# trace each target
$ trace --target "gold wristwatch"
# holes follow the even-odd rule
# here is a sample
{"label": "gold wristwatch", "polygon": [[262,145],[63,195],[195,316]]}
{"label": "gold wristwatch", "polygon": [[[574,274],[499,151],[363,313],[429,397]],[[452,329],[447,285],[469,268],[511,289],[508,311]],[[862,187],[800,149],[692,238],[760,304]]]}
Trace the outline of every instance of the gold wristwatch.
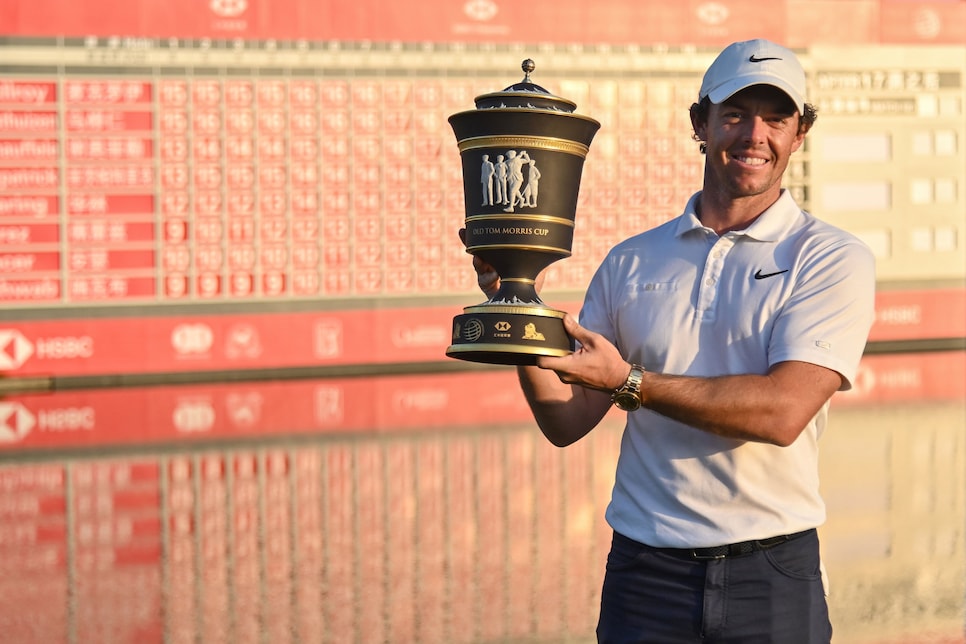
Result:
{"label": "gold wristwatch", "polygon": [[644,371],[643,367],[633,364],[625,383],[612,394],[612,402],[620,409],[630,412],[639,409],[642,405],[641,388]]}

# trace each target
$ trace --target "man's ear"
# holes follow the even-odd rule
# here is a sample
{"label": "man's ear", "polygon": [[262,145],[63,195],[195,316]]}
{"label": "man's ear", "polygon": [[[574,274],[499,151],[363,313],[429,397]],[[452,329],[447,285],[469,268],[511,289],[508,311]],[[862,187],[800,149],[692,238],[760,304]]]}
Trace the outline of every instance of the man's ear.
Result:
{"label": "man's ear", "polygon": [[697,103],[693,103],[689,108],[689,112],[691,123],[694,133],[694,138],[699,141],[705,141],[706,139],[705,133],[706,127],[706,121],[702,119],[701,111]]}

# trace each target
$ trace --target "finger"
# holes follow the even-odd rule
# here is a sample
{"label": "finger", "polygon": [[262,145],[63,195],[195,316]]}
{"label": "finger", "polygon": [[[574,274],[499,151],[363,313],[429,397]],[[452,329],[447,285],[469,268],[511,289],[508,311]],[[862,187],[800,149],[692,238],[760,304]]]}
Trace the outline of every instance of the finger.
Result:
{"label": "finger", "polygon": [[545,370],[552,370],[557,372],[557,376],[563,381],[563,377],[562,372],[572,360],[572,355],[564,356],[536,356],[535,361],[535,366]]}
{"label": "finger", "polygon": [[486,277],[486,281],[491,282],[499,279],[499,275],[493,266],[478,258],[474,258],[473,263],[473,267],[480,278]]}
{"label": "finger", "polygon": [[477,256],[473,256],[472,263],[473,267],[477,273],[485,273],[494,272],[495,274],[495,269],[489,264]]}
{"label": "finger", "polygon": [[[493,266],[481,259],[479,256],[473,255],[472,265],[477,274],[477,282],[479,287],[487,297],[492,297],[499,289],[500,280],[499,275]],[[465,228],[460,228],[458,232],[460,240],[466,247],[466,238],[467,232]]]}
{"label": "finger", "polygon": [[499,275],[493,267],[478,257],[474,256],[473,261],[473,266],[477,274],[477,282],[479,287],[488,297],[492,297],[499,289],[500,279]]}
{"label": "finger", "polygon": [[589,344],[595,334],[581,326],[575,317],[569,313],[565,313],[563,320],[565,331],[573,338],[583,345]]}

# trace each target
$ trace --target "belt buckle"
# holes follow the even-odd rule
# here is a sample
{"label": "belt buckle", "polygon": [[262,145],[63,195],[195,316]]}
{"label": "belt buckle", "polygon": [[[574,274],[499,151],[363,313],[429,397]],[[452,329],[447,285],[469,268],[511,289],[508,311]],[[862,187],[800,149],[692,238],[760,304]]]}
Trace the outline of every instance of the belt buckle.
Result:
{"label": "belt buckle", "polygon": [[790,540],[790,535],[780,535],[778,536],[758,541],[756,542],[760,550],[766,550],[785,543]]}
{"label": "belt buckle", "polygon": [[719,554],[708,554],[699,551],[701,550],[705,551],[710,550],[718,550],[715,548],[707,548],[703,549],[691,549],[691,555],[693,559],[701,561],[710,560],[718,560],[727,558],[728,554],[727,549]]}

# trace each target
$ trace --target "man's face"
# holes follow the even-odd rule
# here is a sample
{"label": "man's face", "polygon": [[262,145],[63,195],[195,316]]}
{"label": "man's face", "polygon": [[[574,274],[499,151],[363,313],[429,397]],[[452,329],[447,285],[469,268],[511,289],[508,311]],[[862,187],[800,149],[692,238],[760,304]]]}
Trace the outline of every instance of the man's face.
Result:
{"label": "man's face", "polygon": [[704,189],[717,192],[721,196],[733,199],[773,193],[776,199],[781,186],[781,179],[792,153],[798,150],[804,140],[804,134],[799,134],[799,114],[788,96],[779,89],[765,85],[755,85],[739,92],[720,104],[711,104],[706,124],[695,123],[695,131],[706,144],[707,169]]}

